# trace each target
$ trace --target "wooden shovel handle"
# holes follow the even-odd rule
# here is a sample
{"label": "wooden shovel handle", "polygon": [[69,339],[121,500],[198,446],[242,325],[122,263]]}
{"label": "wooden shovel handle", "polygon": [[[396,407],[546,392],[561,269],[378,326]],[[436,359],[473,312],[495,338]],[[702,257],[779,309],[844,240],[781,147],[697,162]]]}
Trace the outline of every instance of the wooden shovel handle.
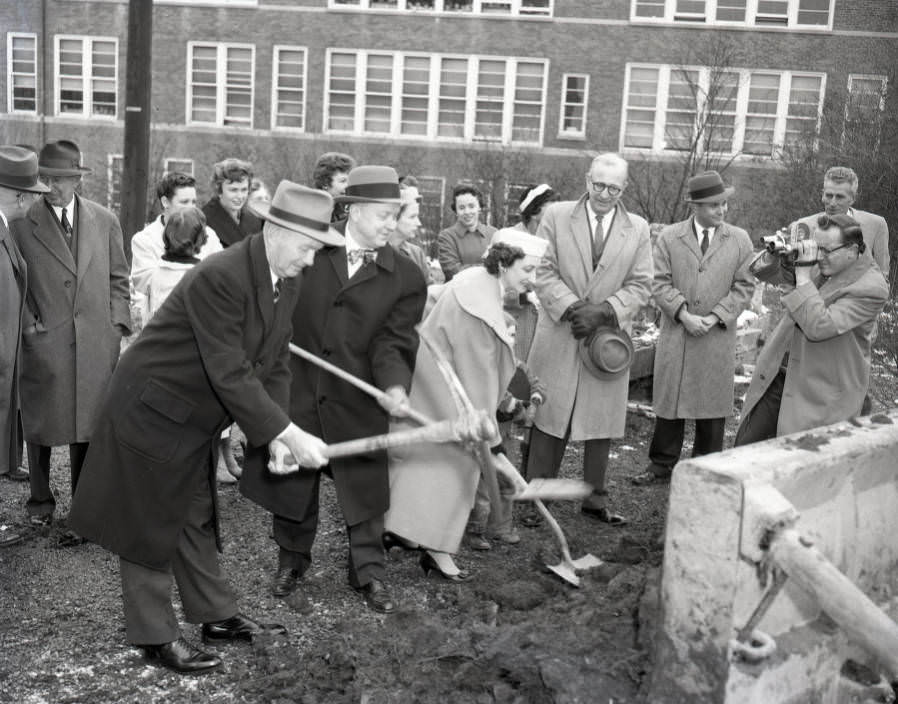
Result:
{"label": "wooden shovel handle", "polygon": [[328,445],[324,453],[326,457],[331,458],[362,454],[366,454],[373,451],[398,447],[424,442],[438,443],[456,442],[462,440],[458,425],[455,421],[447,420],[430,424],[426,426],[348,441]]}

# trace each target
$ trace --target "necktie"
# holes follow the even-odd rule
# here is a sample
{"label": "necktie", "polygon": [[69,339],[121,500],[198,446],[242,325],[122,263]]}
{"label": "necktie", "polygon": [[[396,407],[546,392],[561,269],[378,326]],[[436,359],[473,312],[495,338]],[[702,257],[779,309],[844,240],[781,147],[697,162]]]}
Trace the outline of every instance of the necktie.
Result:
{"label": "necktie", "polygon": [[703,235],[701,240],[700,247],[702,255],[706,253],[709,246],[709,229],[703,229],[702,231]]}
{"label": "necktie", "polygon": [[274,295],[273,300],[276,305],[280,297],[283,280],[279,277],[274,284]]}
{"label": "necktie", "polygon": [[67,217],[67,213],[66,208],[62,208],[61,213],[61,225],[64,232],[67,238],[70,239],[73,233],[73,228]]}
{"label": "necktie", "polygon": [[593,236],[593,266],[596,267],[601,256],[604,246],[604,233],[602,223],[602,216],[597,216],[596,218]]}
{"label": "necktie", "polygon": [[360,248],[351,250],[347,253],[349,265],[353,265],[360,261],[365,265],[376,260],[377,250],[373,249],[366,249]]}

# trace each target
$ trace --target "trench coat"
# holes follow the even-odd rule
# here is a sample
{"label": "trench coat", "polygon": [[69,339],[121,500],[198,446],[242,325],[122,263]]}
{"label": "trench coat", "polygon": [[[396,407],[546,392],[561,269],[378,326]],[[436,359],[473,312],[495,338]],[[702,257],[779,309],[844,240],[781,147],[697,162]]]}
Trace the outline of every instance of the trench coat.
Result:
{"label": "trench coat", "polygon": [[214,461],[220,432],[236,421],[249,439],[245,466],[266,467],[268,443],[288,426],[290,316],[300,288],[297,279],[285,279],[275,307],[271,276],[261,234],[244,240],[189,270],[136,340],[123,354],[110,383],[104,406],[86,457],[68,522],[78,533],[127,560],[156,568],[166,567],[174,555],[196,487],[206,476],[214,504],[216,487]]}
{"label": "trench coat", "polygon": [[[363,266],[349,279],[345,247],[326,247],[317,253],[314,264],[303,271],[299,302],[293,313],[293,343],[382,390],[397,385],[409,390],[418,342],[415,326],[420,321],[426,297],[426,287],[419,267],[388,245],[379,249],[376,261]],[[291,361],[290,417],[298,426],[332,443],[387,433],[388,416],[375,399],[345,381],[296,356]],[[389,506],[389,484],[386,452],[381,452],[332,460],[327,468],[334,480],[338,502],[348,526],[383,515]],[[245,468],[239,487],[245,496],[278,516],[300,521],[312,505],[316,476],[311,471],[280,476]],[[345,233],[346,220],[333,227]]]}
{"label": "trench coat", "polygon": [[27,267],[2,217],[0,217],[0,300],[0,444],[0,475],[18,466],[18,456],[17,414],[19,405],[18,395],[19,357],[21,341],[21,325],[24,308]]}
{"label": "trench coat", "polygon": [[777,425],[778,436],[822,426],[848,419],[859,414],[867,391],[870,372],[872,337],[876,319],[888,298],[888,286],[883,275],[868,253],[864,253],[854,264],[826,280],[799,285],[781,299],[787,311],[761,350],[743,407],[743,419],[749,415],[778,373],[785,352],[790,354]]}
{"label": "trench coat", "polygon": [[[474,407],[493,414],[503,397],[516,368],[512,341],[505,323],[499,281],[480,265],[461,270],[442,290],[433,308],[422,324],[421,331],[442,352],[457,374]],[[430,549],[453,553],[458,551],[474,501],[481,469],[472,453],[457,444],[420,443],[409,447],[393,449],[390,454],[390,508],[385,517],[385,529]],[[427,345],[421,344],[418,350],[410,397],[411,407],[436,420],[456,419],[458,414],[449,389]],[[416,427],[407,422],[393,422],[393,431]]]}
{"label": "trench coat", "polygon": [[[864,241],[867,247],[867,251],[872,257],[888,282],[890,273],[889,231],[887,223],[883,217],[872,213],[852,208],[848,214],[860,224]],[[819,217],[826,214],[822,212],[802,218],[796,222],[807,225],[811,233],[815,231]]]}
{"label": "trench coat", "polygon": [[11,229],[29,270],[28,292],[23,323],[22,360],[20,391],[24,435],[27,441],[46,446],[55,446],[89,441],[105,389],[119,356],[121,331],[130,332],[129,267],[124,253],[122,233],[118,220],[112,212],[96,203],[76,195],[76,224],[77,256],[73,256],[51,211],[42,197],[34,203],[24,218],[13,223]]}
{"label": "trench coat", "polygon": [[[726,418],[733,412],[736,334],[738,315],[749,305],[754,288],[754,279],[747,269],[754,255],[752,242],[745,230],[725,223],[717,228],[706,253],[702,255],[695,233],[693,218],[663,228],[655,243],[653,296],[662,313],[659,339],[656,348],[653,383],[653,409],[658,416],[668,419]],[[723,324],[713,326],[704,336],[692,337],[674,317],[684,303],[693,315],[715,314]]]}
{"label": "trench coat", "polygon": [[613,308],[622,329],[630,333],[634,316],[648,300],[651,292],[653,266],[649,226],[643,218],[629,213],[619,202],[612,226],[606,235],[603,252],[596,268],[592,266],[592,233],[584,195],[580,200],[549,204],[536,234],[550,242],[545,255],[537,270],[534,288],[542,306],[528,360],[529,370],[548,386],[546,402],[537,407],[534,422],[541,431],[562,439],[570,428],[571,441],[619,437],[624,434],[629,371],[611,379],[598,379],[583,366],[578,353],[579,341],[573,337],[569,323],[560,320],[570,304],[582,299],[595,303],[607,301]]}

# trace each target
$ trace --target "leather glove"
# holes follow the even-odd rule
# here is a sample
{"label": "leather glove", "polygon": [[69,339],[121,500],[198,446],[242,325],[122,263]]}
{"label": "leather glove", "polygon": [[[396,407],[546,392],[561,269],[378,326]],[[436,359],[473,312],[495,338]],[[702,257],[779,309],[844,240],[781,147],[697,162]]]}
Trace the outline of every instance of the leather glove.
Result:
{"label": "leather glove", "polygon": [[571,324],[573,335],[577,340],[589,337],[596,329],[602,326],[617,327],[617,320],[613,309],[607,300],[597,304],[593,303],[586,303],[572,312],[571,317]]}

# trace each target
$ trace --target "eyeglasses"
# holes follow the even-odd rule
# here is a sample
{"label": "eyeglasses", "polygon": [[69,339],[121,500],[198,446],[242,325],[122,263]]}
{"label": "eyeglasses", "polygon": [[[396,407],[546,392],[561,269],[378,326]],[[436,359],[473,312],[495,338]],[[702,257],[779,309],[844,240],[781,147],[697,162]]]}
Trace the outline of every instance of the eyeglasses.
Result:
{"label": "eyeglasses", "polygon": [[612,197],[620,195],[622,188],[616,185],[603,183],[604,182],[591,182],[591,185],[594,191],[599,194],[606,190]]}
{"label": "eyeglasses", "polygon": [[823,246],[818,246],[818,252],[822,253],[825,256],[829,257],[833,253],[843,248],[851,246],[852,243],[844,243],[840,245],[832,248],[821,247]]}

